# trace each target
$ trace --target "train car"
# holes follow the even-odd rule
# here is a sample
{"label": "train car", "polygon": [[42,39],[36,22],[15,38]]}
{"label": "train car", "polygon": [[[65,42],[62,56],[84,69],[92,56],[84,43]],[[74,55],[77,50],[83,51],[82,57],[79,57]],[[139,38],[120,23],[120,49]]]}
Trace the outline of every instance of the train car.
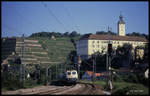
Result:
{"label": "train car", "polygon": [[67,70],[63,73],[60,73],[58,76],[57,80],[52,82],[54,83],[52,84],[57,85],[64,85],[62,86],[66,85],[69,85],[76,84],[76,83],[78,79],[78,74],[76,70]]}
{"label": "train car", "polygon": [[65,76],[66,74],[66,81],[67,83],[76,84],[76,83],[78,79],[78,74],[76,70],[67,70]]}

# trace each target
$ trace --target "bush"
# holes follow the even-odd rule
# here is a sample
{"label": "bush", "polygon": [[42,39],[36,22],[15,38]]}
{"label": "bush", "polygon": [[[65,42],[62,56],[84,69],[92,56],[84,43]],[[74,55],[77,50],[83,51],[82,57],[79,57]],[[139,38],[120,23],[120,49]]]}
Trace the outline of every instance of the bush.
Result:
{"label": "bush", "polygon": [[125,82],[138,83],[139,81],[136,75],[132,73],[131,74],[125,75],[115,75],[113,79],[115,82],[121,82],[125,81]]}
{"label": "bush", "polygon": [[19,80],[15,79],[13,80],[7,79],[9,80],[4,80],[2,83],[2,88],[5,88],[7,90],[16,90],[23,87],[21,85],[23,84],[17,81]]}
{"label": "bush", "polygon": [[121,77],[120,75],[115,75],[113,79],[115,82],[123,82],[124,81]]}
{"label": "bush", "polygon": [[8,90],[15,90],[21,88],[22,88],[22,85],[21,87],[22,83],[17,81],[19,81],[19,74],[15,73],[15,75],[11,74],[9,73],[11,72],[3,72],[2,75],[2,79],[1,77],[2,82],[1,85],[2,83],[2,88]]}
{"label": "bush", "polygon": [[25,81],[25,88],[30,88],[37,85],[36,80],[28,79]]}
{"label": "bush", "polygon": [[147,88],[140,84],[131,84],[133,83],[129,84],[131,83],[126,83],[126,84],[116,87],[114,88],[116,88],[115,91],[112,92],[112,95],[148,95],[148,88]]}
{"label": "bush", "polygon": [[144,75],[143,74],[139,74],[137,77],[139,81],[139,83],[141,83],[146,86],[148,87],[149,85],[149,79],[144,77]]}
{"label": "bush", "polygon": [[136,83],[138,83],[139,82],[137,76],[136,75],[132,73],[133,74],[130,74],[126,76],[122,76],[123,80],[127,82]]}

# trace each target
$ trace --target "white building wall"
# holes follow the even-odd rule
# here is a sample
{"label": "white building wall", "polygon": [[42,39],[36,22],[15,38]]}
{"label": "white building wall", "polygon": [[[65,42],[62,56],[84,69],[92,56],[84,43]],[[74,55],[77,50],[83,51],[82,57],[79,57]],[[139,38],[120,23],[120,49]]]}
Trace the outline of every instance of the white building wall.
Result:
{"label": "white building wall", "polygon": [[[100,52],[101,53],[103,49],[104,55],[107,51],[108,45],[109,40],[96,40],[92,39],[94,40],[79,40],[77,44],[77,53],[78,57],[80,54],[81,58],[82,56],[87,57],[91,57],[89,56],[96,52]],[[136,46],[145,46],[145,43],[144,42],[136,41],[126,41],[114,40],[110,40],[110,41],[112,44],[112,48],[116,50],[118,47],[119,45],[120,47],[124,45],[122,44],[128,43],[132,45],[134,49]]]}

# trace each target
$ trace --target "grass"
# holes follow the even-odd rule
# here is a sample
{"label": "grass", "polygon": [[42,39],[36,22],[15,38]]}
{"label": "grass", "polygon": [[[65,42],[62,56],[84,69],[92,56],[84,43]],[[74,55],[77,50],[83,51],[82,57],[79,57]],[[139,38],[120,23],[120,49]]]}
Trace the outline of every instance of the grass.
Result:
{"label": "grass", "polygon": [[2,92],[9,91],[14,91],[19,89],[23,89],[26,88],[24,89],[28,88],[32,88],[44,85],[42,84],[38,84],[34,81],[30,82],[32,81],[26,80],[25,85],[23,88],[19,87],[21,88],[17,87],[12,87],[14,88],[10,87],[12,88],[8,87],[4,87],[2,88]]}
{"label": "grass", "polygon": [[118,95],[123,94],[138,95],[148,95],[149,94],[148,90],[150,89],[141,84],[132,83],[124,82],[114,82],[114,90],[113,88],[112,94],[116,95],[117,94]]}
{"label": "grass", "polygon": [[[149,88],[145,86],[142,84],[136,83],[122,82],[113,82],[113,87],[114,87],[112,91],[111,90],[112,95],[128,95],[126,94],[131,95],[148,95],[149,93]],[[106,85],[106,81],[95,81],[94,84],[96,84],[100,85],[104,88],[105,92],[107,89],[105,89]],[[85,80],[80,80],[80,82],[91,83],[93,82]]]}

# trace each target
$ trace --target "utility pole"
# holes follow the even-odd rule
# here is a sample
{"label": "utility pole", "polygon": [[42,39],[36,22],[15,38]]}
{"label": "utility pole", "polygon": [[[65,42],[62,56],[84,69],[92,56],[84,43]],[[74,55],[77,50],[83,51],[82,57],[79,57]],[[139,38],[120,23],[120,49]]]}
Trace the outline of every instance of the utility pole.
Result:
{"label": "utility pole", "polygon": [[96,61],[97,53],[95,56],[95,77],[96,75]]}
{"label": "utility pole", "polygon": [[78,79],[80,79],[80,68],[81,64],[82,60],[81,62],[81,58],[82,57],[78,56]]}
{"label": "utility pole", "polygon": [[56,65],[56,80],[57,78],[57,63]]}
{"label": "utility pole", "polygon": [[46,70],[46,85],[48,85],[48,75],[49,77],[48,72],[49,67],[47,67]]}
{"label": "utility pole", "polygon": [[80,65],[78,65],[78,75],[79,73],[78,79],[80,79]]}
{"label": "utility pole", "polygon": [[49,69],[50,81],[51,83],[52,77],[52,73],[50,72],[52,72],[50,67]]}
{"label": "utility pole", "polygon": [[94,65],[95,62],[94,61],[95,57],[93,53],[92,57],[93,61],[93,71],[92,80],[94,84],[94,74],[95,76],[94,68],[95,63]]}
{"label": "utility pole", "polygon": [[24,88],[25,80],[25,71],[23,59],[24,57],[24,33],[22,36],[22,50],[21,51],[22,57],[20,69],[20,74],[21,74],[20,78],[20,82],[23,82],[23,86]]}

